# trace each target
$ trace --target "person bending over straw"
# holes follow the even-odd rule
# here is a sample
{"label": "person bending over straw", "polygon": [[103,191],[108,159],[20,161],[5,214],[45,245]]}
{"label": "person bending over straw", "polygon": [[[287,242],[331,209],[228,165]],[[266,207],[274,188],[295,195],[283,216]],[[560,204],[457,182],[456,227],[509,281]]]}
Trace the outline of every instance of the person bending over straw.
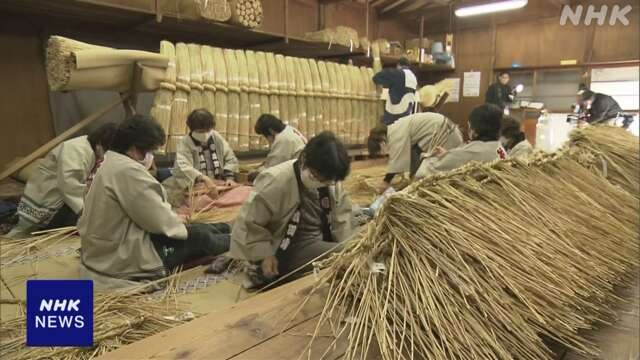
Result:
{"label": "person bending over straw", "polygon": [[258,119],[255,126],[255,132],[260,135],[266,138],[270,145],[269,153],[263,163],[256,171],[249,174],[249,180],[253,182],[259,173],[265,169],[279,164],[283,162],[297,158],[307,142],[305,136],[292,126],[284,124],[280,119],[270,114],[262,114]]}
{"label": "person bending over straw", "polygon": [[441,146],[446,149],[452,149],[462,144],[462,136],[457,126],[449,119],[439,113],[425,112],[407,116],[388,126],[381,124],[371,130],[368,140],[368,149],[370,154],[374,156],[382,152],[383,144],[387,147],[389,158],[387,173],[378,187],[378,191],[382,193],[388,188],[396,174],[408,172],[412,178],[418,170],[423,152],[430,152],[437,146]]}
{"label": "person bending over straw", "polygon": [[207,189],[210,196],[215,199],[218,194],[217,186],[215,180],[224,181],[225,186],[235,187],[234,172],[238,171],[239,163],[231,147],[215,129],[215,121],[213,116],[207,109],[196,109],[187,117],[187,125],[189,132],[177,145],[175,164],[172,170],[172,176],[163,182],[164,186],[171,191],[177,190],[182,193],[197,183],[203,183]]}
{"label": "person bending over straw", "polygon": [[521,123],[516,119],[509,116],[505,116],[502,121],[500,142],[506,151],[509,157],[526,157],[533,153],[533,147],[526,138],[524,133],[521,129]]}
{"label": "person bending over straw", "polygon": [[308,142],[298,159],[285,162],[265,170],[257,177],[254,189],[249,199],[243,206],[233,226],[231,238],[231,258],[245,260],[253,264],[248,274],[250,282],[245,287],[256,288],[305,265],[311,261],[334,250],[342,242],[348,239],[353,233],[351,201],[343,189],[341,181],[345,179],[350,170],[350,162],[345,146],[330,132],[322,132]]}
{"label": "person bending over straw", "polygon": [[483,162],[488,162],[498,159],[506,159],[506,151],[503,149],[499,140],[500,134],[501,122],[503,115],[503,111],[498,107],[492,104],[484,104],[473,109],[469,117],[469,136],[471,141],[465,145],[454,149],[448,150],[443,147],[436,147],[434,151],[421,163],[420,167],[416,173],[416,178],[421,178],[429,176],[439,172],[449,171],[462,166],[472,161]]}
{"label": "person bending over straw", "polygon": [[81,239],[81,273],[83,277],[93,279],[97,288],[113,288],[134,285],[139,281],[157,279],[165,276],[168,272],[191,260],[209,255],[216,255],[228,251],[230,226],[226,224],[203,224],[185,225],[171,209],[162,186],[147,170],[149,154],[165,143],[166,135],[161,126],[150,116],[137,115],[119,125],[110,151],[106,153],[102,164],[87,195],[84,210],[78,222],[78,229]]}
{"label": "person bending over straw", "polygon": [[13,239],[25,238],[35,231],[75,225],[84,205],[84,197],[87,187],[87,182],[100,164],[105,151],[109,149],[116,127],[115,123],[105,123],[87,136],[81,136],[64,142],[51,150],[39,165],[33,175],[28,181],[18,206],[19,222],[6,236]]}

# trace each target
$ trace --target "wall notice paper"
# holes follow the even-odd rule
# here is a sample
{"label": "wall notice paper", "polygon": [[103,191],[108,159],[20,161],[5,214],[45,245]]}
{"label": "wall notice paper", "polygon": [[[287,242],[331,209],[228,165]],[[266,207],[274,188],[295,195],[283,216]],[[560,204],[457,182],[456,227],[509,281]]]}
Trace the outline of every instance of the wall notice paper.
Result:
{"label": "wall notice paper", "polygon": [[450,92],[448,100],[448,102],[459,102],[460,92],[460,78],[448,78],[447,80],[451,85]]}
{"label": "wall notice paper", "polygon": [[481,72],[464,72],[463,85],[463,97],[476,97],[480,96],[480,88]]}

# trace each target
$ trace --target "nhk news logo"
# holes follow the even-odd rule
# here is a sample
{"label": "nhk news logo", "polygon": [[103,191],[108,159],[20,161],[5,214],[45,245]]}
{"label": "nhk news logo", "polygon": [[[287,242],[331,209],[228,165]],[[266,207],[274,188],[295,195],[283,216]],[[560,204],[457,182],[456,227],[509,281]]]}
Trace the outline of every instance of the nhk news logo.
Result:
{"label": "nhk news logo", "polygon": [[80,346],[84,347],[93,345],[93,282],[89,280],[27,280],[27,346]]}

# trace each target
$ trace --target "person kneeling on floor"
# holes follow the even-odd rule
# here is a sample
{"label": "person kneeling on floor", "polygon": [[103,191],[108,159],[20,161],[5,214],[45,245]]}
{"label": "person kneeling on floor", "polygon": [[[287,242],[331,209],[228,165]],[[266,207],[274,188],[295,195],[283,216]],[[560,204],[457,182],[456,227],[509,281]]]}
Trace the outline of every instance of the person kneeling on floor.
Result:
{"label": "person kneeling on floor", "polygon": [[147,170],[149,155],[165,143],[166,135],[161,126],[150,116],[137,115],[119,125],[110,151],[106,153],[102,164],[86,197],[84,210],[78,222],[78,229],[81,239],[81,273],[83,277],[93,279],[97,288],[113,288],[134,285],[140,281],[154,280],[166,276],[168,272],[189,261],[206,256],[219,254],[228,251],[230,226],[226,224],[201,224],[185,225],[171,209],[162,186]]}
{"label": "person kneeling on floor", "polygon": [[16,239],[28,237],[31,232],[75,225],[78,219],[78,215],[83,209],[85,192],[95,171],[100,165],[104,153],[108,150],[116,130],[116,124],[107,122],[86,136],[80,136],[64,142],[51,150],[38,166],[32,177],[28,181],[17,209],[19,222],[6,237]]}
{"label": "person kneeling on floor", "polygon": [[243,206],[233,226],[231,238],[231,257],[248,261],[255,265],[249,273],[250,284],[245,287],[258,287],[307,264],[311,261],[332,251],[342,242],[348,239],[352,233],[352,206],[349,198],[343,189],[341,181],[345,179],[350,170],[350,161],[345,147],[331,132],[323,132],[310,140],[297,160],[291,160],[265,170],[257,177],[254,190],[249,199]]}
{"label": "person kneeling on floor", "polygon": [[249,180],[253,182],[259,173],[263,171],[267,168],[275,166],[283,162],[297,158],[307,142],[307,139],[295,128],[289,125],[284,124],[280,119],[270,114],[262,114],[258,119],[255,126],[255,132],[265,138],[270,145],[268,154],[264,162],[256,171],[249,174]]}

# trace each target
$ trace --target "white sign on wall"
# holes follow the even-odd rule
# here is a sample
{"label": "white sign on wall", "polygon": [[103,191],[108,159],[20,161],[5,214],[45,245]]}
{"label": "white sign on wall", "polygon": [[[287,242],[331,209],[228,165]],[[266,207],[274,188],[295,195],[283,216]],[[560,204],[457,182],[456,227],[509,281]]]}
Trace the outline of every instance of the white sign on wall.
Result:
{"label": "white sign on wall", "polygon": [[451,90],[449,95],[448,102],[459,102],[460,92],[460,78],[451,78],[447,79],[451,84]]}
{"label": "white sign on wall", "polygon": [[481,72],[464,72],[463,81],[463,97],[476,97],[480,96],[480,88]]}

